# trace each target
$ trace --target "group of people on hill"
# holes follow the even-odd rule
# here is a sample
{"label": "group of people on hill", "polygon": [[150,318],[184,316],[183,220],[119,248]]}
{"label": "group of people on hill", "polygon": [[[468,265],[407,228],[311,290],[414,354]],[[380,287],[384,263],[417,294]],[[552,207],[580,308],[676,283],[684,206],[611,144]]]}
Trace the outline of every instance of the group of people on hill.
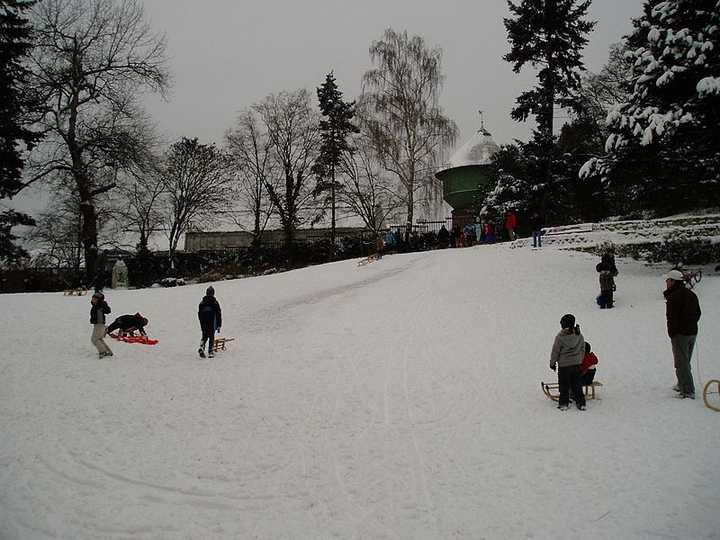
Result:
{"label": "group of people on hill", "polygon": [[[680,399],[695,399],[695,389],[691,366],[691,359],[697,335],[701,312],[697,295],[686,286],[685,277],[679,269],[673,269],[665,275],[665,289],[667,333],[670,339],[677,382],[672,388]],[[568,410],[571,397],[579,410],[585,410],[586,404],[583,387],[592,383],[595,375],[598,359],[591,351],[590,344],[585,341],[573,314],[565,314],[560,320],[561,331],[555,337],[550,357],[550,368],[557,371],[559,392],[558,409]],[[614,303],[613,292],[615,288],[614,278],[619,274],[612,253],[605,253],[596,268],[600,276],[600,295],[597,303],[604,309],[612,308]]]}
{"label": "group of people on hill", "polygon": [[[91,298],[90,322],[92,326],[91,342],[97,349],[99,358],[114,356],[113,352],[104,340],[105,336],[117,330],[119,336],[132,336],[137,332],[143,336],[147,336],[145,329],[148,323],[148,319],[139,313],[123,315],[118,317],[107,327],[105,317],[111,313],[111,309],[102,291],[96,291]],[[211,359],[214,355],[214,334],[220,331],[222,324],[222,313],[220,305],[215,296],[215,289],[210,285],[198,308],[198,316],[201,332],[201,339],[198,353],[200,357],[205,358],[205,348],[207,344],[208,355]]]}
{"label": "group of people on hill", "polygon": [[474,223],[467,223],[463,226],[456,223],[449,231],[443,224],[438,232],[438,243],[440,248],[470,247],[476,244],[487,244],[505,240],[513,241],[517,239],[516,229],[517,225],[517,216],[513,210],[508,210],[502,220],[496,220],[489,216],[483,216]]}

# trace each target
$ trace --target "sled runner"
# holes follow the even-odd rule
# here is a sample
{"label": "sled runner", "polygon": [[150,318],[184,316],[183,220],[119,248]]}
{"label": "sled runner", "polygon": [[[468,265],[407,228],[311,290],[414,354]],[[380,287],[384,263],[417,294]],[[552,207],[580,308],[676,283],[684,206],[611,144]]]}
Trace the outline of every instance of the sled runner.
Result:
{"label": "sled runner", "polygon": [[702,277],[702,269],[695,270],[681,269],[680,270],[683,275],[683,281],[687,284],[688,288],[692,289],[695,285],[701,281]]}
{"label": "sled runner", "polygon": [[[545,383],[541,380],[541,386],[544,393],[547,397],[554,401],[559,401],[559,383]],[[583,385],[583,391],[586,399],[601,399],[596,396],[596,389],[604,385],[598,381],[594,381],[588,385]]]}
{"label": "sled runner", "polygon": [[[706,406],[712,410],[720,412],[720,399],[717,397],[720,396],[720,380],[709,380],[706,384],[703,390],[703,400]],[[714,396],[716,397],[709,397]]]}
{"label": "sled runner", "polygon": [[136,344],[155,345],[160,341],[155,339],[151,339],[146,336],[140,335],[137,336],[133,335],[122,335],[109,333],[108,336],[118,341],[122,341],[127,343]]}
{"label": "sled runner", "polygon": [[213,348],[213,352],[217,352],[226,350],[226,344],[229,342],[234,340],[236,338],[230,338],[218,337],[214,339]]}

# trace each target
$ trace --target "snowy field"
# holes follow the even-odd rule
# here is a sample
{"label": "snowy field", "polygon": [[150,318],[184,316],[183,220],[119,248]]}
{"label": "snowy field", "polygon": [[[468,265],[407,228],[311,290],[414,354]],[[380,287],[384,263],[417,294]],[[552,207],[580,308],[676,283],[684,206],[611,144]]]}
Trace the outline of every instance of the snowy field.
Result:
{"label": "snowy field", "polygon": [[[598,291],[597,257],[570,251],[515,249],[502,245],[391,256],[365,267],[346,261],[276,275],[214,284],[224,314],[223,334],[237,339],[214,359],[199,360],[197,306],[207,285],[133,291],[106,291],[114,316],[139,311],[150,319],[149,334],[161,341],[156,347],[109,342],[116,356],[100,360],[90,342],[89,297],[65,297],[61,293],[0,295],[0,539],[493,539],[720,539],[720,415],[696,401],[673,399],[674,369],[665,329],[662,269],[620,259],[616,310],[600,310],[594,301]],[[538,382],[556,379],[548,366],[551,344],[565,312],[573,312],[600,360],[597,378],[606,384],[586,411],[560,411],[542,393]],[[720,378],[720,280],[711,271],[696,288],[703,312],[693,368],[698,394],[707,378]]]}

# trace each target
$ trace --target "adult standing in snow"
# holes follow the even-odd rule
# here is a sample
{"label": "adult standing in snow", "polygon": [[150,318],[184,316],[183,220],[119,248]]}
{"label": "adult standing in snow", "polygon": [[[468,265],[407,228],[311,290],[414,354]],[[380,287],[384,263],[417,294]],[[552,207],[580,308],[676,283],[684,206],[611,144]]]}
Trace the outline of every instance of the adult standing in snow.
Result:
{"label": "adult standing in snow", "polygon": [[202,337],[198,353],[200,357],[205,358],[204,348],[207,341],[208,343],[208,357],[213,358],[214,354],[213,348],[214,344],[214,332],[219,332],[222,324],[221,309],[219,304],[215,296],[215,289],[210,285],[206,290],[206,294],[199,305],[198,314],[202,333]]}
{"label": "adult standing in snow", "polygon": [[504,226],[507,231],[509,241],[513,241],[516,240],[516,236],[515,231],[517,224],[517,220],[516,216],[510,208],[506,213]]}
{"label": "adult standing in snow", "polygon": [[440,249],[447,248],[450,236],[449,232],[444,224],[443,224],[440,229],[437,236],[438,242]]}
{"label": "adult standing in snow", "polygon": [[533,248],[542,248],[542,227],[544,226],[544,222],[542,218],[536,210],[532,215],[530,221],[531,228],[532,232]]}
{"label": "adult standing in snow", "polygon": [[666,312],[668,337],[670,337],[677,379],[677,384],[674,388],[678,393],[678,397],[695,399],[695,389],[691,369],[691,358],[698,331],[698,323],[701,313],[697,296],[685,286],[684,276],[680,270],[670,270],[666,276],[666,289],[663,294],[666,300]]}
{"label": "adult standing in snow", "polygon": [[105,300],[104,294],[100,292],[95,292],[91,298],[90,322],[93,326],[93,330],[91,336],[91,343],[97,348],[100,358],[107,356],[113,356],[113,353],[103,339],[106,333],[106,315],[110,313],[111,309]]}
{"label": "adult standing in snow", "polygon": [[582,390],[580,370],[585,351],[585,342],[575,318],[572,314],[566,314],[560,320],[561,330],[556,337],[552,349],[550,361],[550,367],[553,371],[557,370],[559,390],[559,399],[558,408],[566,411],[569,407],[569,394],[571,390],[578,410],[585,410],[586,406],[585,398]]}

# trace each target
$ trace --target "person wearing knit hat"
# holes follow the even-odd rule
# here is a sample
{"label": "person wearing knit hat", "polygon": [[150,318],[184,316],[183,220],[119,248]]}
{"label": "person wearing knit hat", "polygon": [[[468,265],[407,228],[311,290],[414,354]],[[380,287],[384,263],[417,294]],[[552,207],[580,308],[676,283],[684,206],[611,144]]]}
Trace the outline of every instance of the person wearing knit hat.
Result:
{"label": "person wearing knit hat", "polygon": [[573,314],[564,314],[560,320],[561,330],[556,337],[551,352],[550,367],[554,372],[557,367],[559,394],[558,409],[565,410],[569,409],[570,391],[578,410],[586,410],[586,404],[585,398],[582,388],[580,370],[585,351],[585,341]]}
{"label": "person wearing knit hat", "polygon": [[663,293],[666,300],[666,309],[667,331],[670,339],[677,380],[677,384],[673,388],[677,393],[679,398],[695,399],[695,390],[691,367],[691,358],[698,331],[698,322],[701,316],[699,301],[695,293],[686,287],[683,273],[677,269],[672,269],[665,275],[666,289]]}
{"label": "person wearing knit hat", "polygon": [[205,357],[204,347],[208,342],[208,357],[212,358],[214,354],[213,348],[214,344],[214,336],[215,332],[219,332],[222,324],[222,313],[219,303],[215,297],[215,289],[210,285],[206,290],[206,294],[199,305],[198,312],[198,316],[201,328],[202,336],[200,345],[198,349],[198,353],[201,358]]}
{"label": "person wearing knit hat", "polygon": [[110,306],[106,302],[104,294],[98,291],[93,294],[91,298],[90,323],[94,326],[91,336],[91,343],[97,348],[99,359],[108,356],[113,356],[113,352],[104,341],[104,337],[106,333],[106,315],[111,312]]}

